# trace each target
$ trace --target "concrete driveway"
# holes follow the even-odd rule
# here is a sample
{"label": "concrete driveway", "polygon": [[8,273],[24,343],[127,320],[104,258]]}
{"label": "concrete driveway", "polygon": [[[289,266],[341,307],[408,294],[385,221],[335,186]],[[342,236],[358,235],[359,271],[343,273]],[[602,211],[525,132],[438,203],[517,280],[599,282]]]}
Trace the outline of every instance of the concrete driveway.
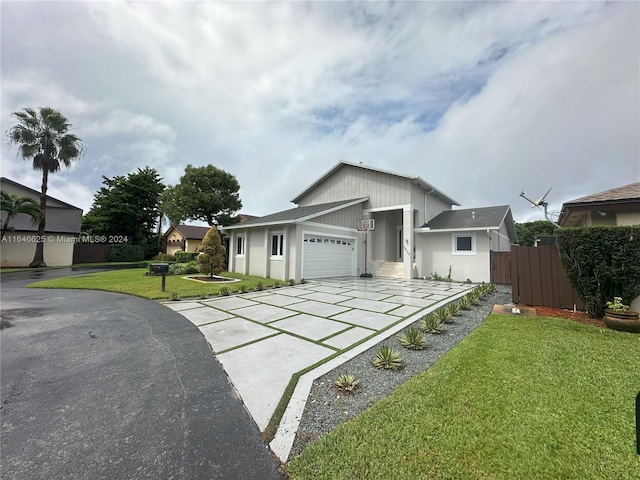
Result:
{"label": "concrete driveway", "polygon": [[270,448],[284,461],[288,457],[302,412],[313,380],[414,322],[423,315],[461,296],[475,286],[467,284],[386,278],[366,279],[350,277],[313,281],[299,285],[206,300],[169,302],[166,306],[184,316],[201,330],[261,431],[265,430],[289,383],[295,374],[316,365],[311,371],[300,378]]}
{"label": "concrete driveway", "polygon": [[6,326],[0,331],[1,353],[1,397],[2,403],[0,477],[17,479],[281,479],[277,464],[259,437],[260,433],[198,329],[171,310],[157,303],[125,295],[92,291],[23,289],[24,284],[39,279],[72,274],[70,269],[31,273],[5,274],[1,276],[1,315]]}

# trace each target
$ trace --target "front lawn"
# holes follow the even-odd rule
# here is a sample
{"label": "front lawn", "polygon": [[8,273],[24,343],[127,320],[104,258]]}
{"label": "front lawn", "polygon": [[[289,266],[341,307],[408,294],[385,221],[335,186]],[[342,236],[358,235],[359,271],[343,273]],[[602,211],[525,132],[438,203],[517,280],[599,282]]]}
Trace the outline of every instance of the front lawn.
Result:
{"label": "front lawn", "polygon": [[[494,479],[587,479],[640,479],[640,456],[636,454],[634,398],[640,389],[640,335],[606,330],[549,317],[527,318],[492,315],[480,327],[427,371],[413,378],[388,397],[311,445],[287,466],[292,479]],[[363,384],[359,394],[365,394],[367,386]]]}
{"label": "front lawn", "polygon": [[221,276],[241,279],[241,282],[209,283],[202,283],[172,275],[166,275],[165,293],[161,291],[161,276],[146,276],[147,268],[135,268],[72,276],[42,281],[26,285],[30,288],[58,288],[102,290],[129,294],[151,299],[157,299],[170,298],[171,294],[175,292],[179,298],[199,297],[219,294],[220,287],[228,287],[232,292],[238,290],[243,284],[250,289],[255,288],[260,281],[265,288],[274,285],[276,280],[227,272],[222,272]]}

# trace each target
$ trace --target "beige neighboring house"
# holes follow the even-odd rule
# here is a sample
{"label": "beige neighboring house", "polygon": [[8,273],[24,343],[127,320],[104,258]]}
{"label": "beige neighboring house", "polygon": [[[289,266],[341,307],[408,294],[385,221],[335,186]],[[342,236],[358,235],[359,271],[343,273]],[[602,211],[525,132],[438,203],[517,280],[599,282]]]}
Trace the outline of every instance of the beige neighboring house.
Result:
{"label": "beige neighboring house", "polygon": [[[81,229],[82,210],[79,208],[47,195],[46,222],[44,249],[44,260],[48,266],[65,266],[72,265],[74,245]],[[25,214],[21,214],[10,220],[9,227],[14,230],[7,232],[0,246],[0,266],[5,267],[21,267],[28,266],[34,258],[38,226],[33,224],[30,217]],[[31,197],[39,201],[41,193],[4,177],[0,177],[0,190],[22,196]],[[4,211],[1,217],[3,224],[7,215]]]}
{"label": "beige neighboring house", "polygon": [[[222,228],[229,237],[229,271],[284,280],[295,280],[371,274],[375,276],[403,278],[429,277],[435,273],[443,277],[448,276],[450,266],[453,280],[490,281],[490,251],[510,251],[511,245],[517,238],[509,205],[456,210],[457,202],[418,176],[394,172],[360,164],[341,161],[310,185],[292,200],[297,207]],[[375,221],[375,230],[365,234],[356,228],[361,218]]]}
{"label": "beige neighboring house", "polygon": [[603,191],[598,193],[573,200],[564,203],[557,223],[562,227],[578,227],[604,225],[619,226],[640,224],[640,181],[623,186]]}
{"label": "beige neighboring house", "polygon": [[196,252],[200,246],[205,235],[210,227],[194,226],[181,224],[176,226],[174,225],[170,226],[163,236],[164,252],[171,255],[175,254],[177,251]]}

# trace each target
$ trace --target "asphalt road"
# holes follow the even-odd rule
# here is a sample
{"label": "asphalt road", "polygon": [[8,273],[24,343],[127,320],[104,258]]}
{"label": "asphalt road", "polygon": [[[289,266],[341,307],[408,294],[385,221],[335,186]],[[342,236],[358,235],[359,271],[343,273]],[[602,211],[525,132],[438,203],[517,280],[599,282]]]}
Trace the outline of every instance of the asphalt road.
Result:
{"label": "asphalt road", "polygon": [[179,315],[157,303],[130,296],[105,292],[21,288],[36,279],[72,274],[70,269],[2,274],[0,281],[0,312],[4,326],[0,333],[1,430],[0,443],[0,479],[23,479],[283,479],[277,463],[259,437],[260,433],[198,329]]}

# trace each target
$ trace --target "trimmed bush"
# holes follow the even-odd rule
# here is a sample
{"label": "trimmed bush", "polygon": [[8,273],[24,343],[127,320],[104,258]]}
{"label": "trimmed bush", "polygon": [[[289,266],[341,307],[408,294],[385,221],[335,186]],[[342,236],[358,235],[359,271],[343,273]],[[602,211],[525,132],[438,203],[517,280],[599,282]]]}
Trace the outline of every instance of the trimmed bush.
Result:
{"label": "trimmed bush", "polygon": [[160,253],[151,259],[155,262],[173,262],[176,260],[174,256],[170,254]]}
{"label": "trimmed bush", "polygon": [[583,302],[590,316],[600,319],[604,314],[606,302],[617,296],[622,297],[623,303],[630,304],[640,293],[640,226],[597,226],[593,227],[567,228],[556,229],[555,236],[561,261],[567,276]]}
{"label": "trimmed bush", "polygon": [[107,262],[138,262],[144,260],[144,251],[143,247],[139,245],[117,244],[109,245],[107,252]]}
{"label": "trimmed bush", "polygon": [[187,263],[195,260],[198,254],[198,252],[191,252],[177,251],[174,256],[175,256],[175,260],[179,263]]}

